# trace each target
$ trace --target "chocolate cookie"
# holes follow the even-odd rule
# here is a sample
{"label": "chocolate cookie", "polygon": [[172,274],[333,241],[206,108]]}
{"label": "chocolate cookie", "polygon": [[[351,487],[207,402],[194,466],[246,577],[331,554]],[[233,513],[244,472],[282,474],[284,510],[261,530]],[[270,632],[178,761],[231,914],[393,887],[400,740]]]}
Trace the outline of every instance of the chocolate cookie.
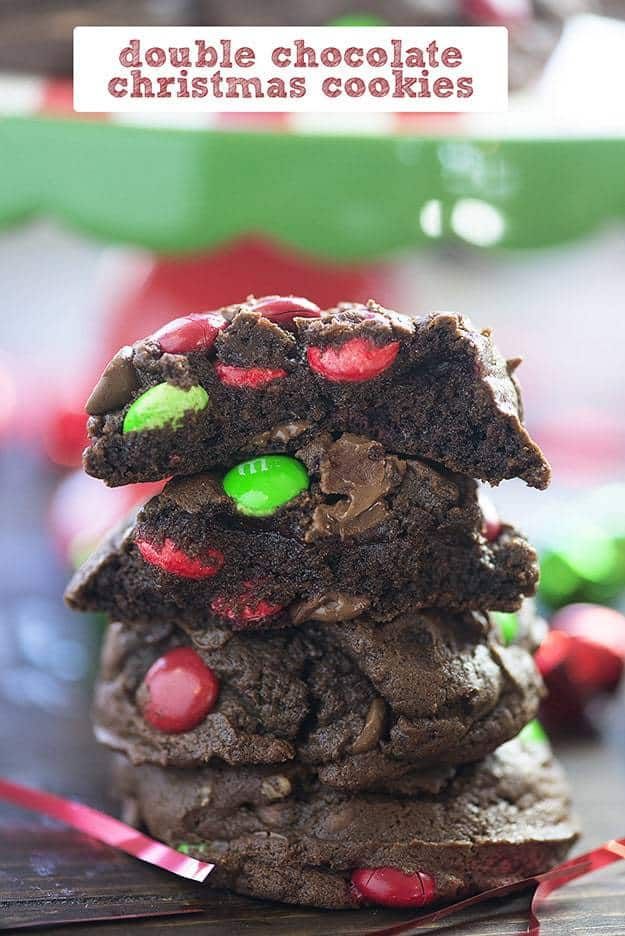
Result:
{"label": "chocolate cookie", "polygon": [[177,627],[141,628],[111,624],[103,652],[101,673],[95,696],[95,720],[98,739],[127,754],[134,763],[150,762],[164,766],[197,767],[221,760],[230,765],[281,763],[297,759],[313,768],[326,784],[349,789],[410,785],[415,768],[475,761],[515,735],[536,715],[543,686],[529,653],[515,642],[504,648],[486,614],[428,612],[404,614],[380,626],[364,617],[339,624],[312,624],[285,631],[237,634],[226,628],[184,634]]}
{"label": "chocolate cookie", "polygon": [[185,475],[270,452],[294,452],[311,434],[326,430],[362,433],[396,453],[430,459],[458,472],[494,483],[517,476],[539,489],[549,484],[549,466],[523,426],[519,390],[512,374],[519,360],[506,362],[495,349],[488,330],[480,332],[461,316],[441,312],[410,320],[371,302],[366,306],[344,304],[322,313],[311,301],[282,297],[265,297],[211,313],[185,316],[119,352],[107,367],[87,403],[91,443],[85,454],[85,470],[113,485]]}
{"label": "chocolate cookie", "polygon": [[[139,22],[145,26],[180,25],[211,26],[327,26],[337,20],[364,26],[362,0],[317,0],[313,6],[306,0],[258,0],[196,0],[191,4],[172,0],[161,5],[148,0],[85,0],[71,5],[65,0],[38,0],[34,3],[25,3],[21,0],[4,0],[0,7],[0,67],[3,71],[68,76],[72,74],[72,30],[75,25],[130,25]],[[461,0],[385,0],[380,25],[409,26],[474,26],[495,25],[508,27],[510,35],[510,86],[517,89],[537,76],[559,38],[565,18],[576,13],[601,13],[614,16],[623,16],[622,0],[529,0],[525,3],[477,2]]]}
{"label": "chocolate cookie", "polygon": [[171,480],[161,494],[151,499],[125,531],[110,538],[72,579],[66,597],[74,608],[102,610],[121,620],[203,622],[206,628],[227,620],[234,627],[284,627],[311,619],[327,621],[349,620],[366,611],[379,618],[417,607],[514,611],[535,590],[538,574],[535,552],[513,528],[484,520],[475,481],[416,460],[405,460],[386,453],[380,444],[357,435],[321,433],[295,453],[297,458],[272,454],[245,462],[222,475],[208,473]]}
{"label": "chocolate cookie", "polygon": [[189,854],[217,864],[207,881],[208,886],[223,887],[255,897],[330,908],[356,908],[366,903],[415,907],[446,902],[544,871],[563,859],[577,836],[566,783],[546,744],[512,740],[478,764],[457,769],[437,792],[421,791],[407,797],[369,793],[352,794],[326,788],[296,765],[278,771],[270,768],[205,768],[201,770],[166,770],[153,766],[133,767],[121,757],[117,766],[117,792],[126,805],[126,817],[145,824],[152,835]]}

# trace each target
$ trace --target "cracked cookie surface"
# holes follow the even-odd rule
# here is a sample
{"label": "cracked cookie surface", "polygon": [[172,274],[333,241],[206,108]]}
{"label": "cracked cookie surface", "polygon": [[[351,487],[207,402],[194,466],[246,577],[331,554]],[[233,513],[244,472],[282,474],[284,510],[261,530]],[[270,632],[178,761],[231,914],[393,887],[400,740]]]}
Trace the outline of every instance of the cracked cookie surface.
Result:
{"label": "cracked cookie surface", "polygon": [[[66,593],[71,606],[81,610],[101,610],[125,622],[178,620],[191,625],[272,628],[289,626],[309,620],[336,621],[353,619],[365,611],[378,620],[419,607],[515,611],[524,597],[533,594],[538,577],[536,553],[518,531],[503,523],[489,534],[474,480],[416,459],[402,459],[385,451],[380,443],[349,433],[321,433],[297,450],[295,464],[308,478],[308,487],[264,517],[242,515],[235,500],[225,493],[222,473],[206,473],[172,480],[121,529],[109,537],[73,578]],[[266,464],[259,458],[251,467]]]}
{"label": "cracked cookie surface", "polygon": [[[104,647],[94,709],[96,733],[101,741],[125,753],[135,763],[150,762],[164,766],[193,767],[220,761],[233,766],[299,761],[328,785],[345,789],[410,789],[422,769],[478,760],[515,735],[535,716],[542,693],[542,683],[523,641],[503,647],[488,616],[477,613],[454,614],[430,611],[401,615],[380,626],[365,617],[339,624],[309,624],[296,629],[239,634],[227,628],[183,633],[178,627],[133,628],[117,623],[110,626]],[[145,712],[146,675],[156,661],[177,647],[191,647],[220,683],[216,705],[197,726],[182,732],[165,732],[153,726]]]}
{"label": "cracked cookie surface", "polygon": [[467,318],[450,313],[434,313],[412,319],[370,302],[367,306],[345,303],[313,316],[273,320],[260,310],[263,300],[250,300],[203,316],[189,316],[119,351],[109,364],[88,401],[90,444],[83,459],[87,472],[113,485],[194,473],[270,451],[293,452],[312,431],[345,431],[363,434],[402,455],[430,459],[456,471],[496,484],[505,478],[520,477],[533,487],[544,488],[549,482],[550,468],[524,427],[520,392],[513,373],[519,361],[506,362],[494,346],[489,330],[478,331]]}

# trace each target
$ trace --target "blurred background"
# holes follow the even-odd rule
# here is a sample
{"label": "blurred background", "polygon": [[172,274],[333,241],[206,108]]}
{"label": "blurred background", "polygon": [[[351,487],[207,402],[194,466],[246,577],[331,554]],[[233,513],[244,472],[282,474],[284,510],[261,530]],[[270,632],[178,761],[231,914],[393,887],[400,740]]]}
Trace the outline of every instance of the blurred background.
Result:
{"label": "blurred background", "polygon": [[[105,530],[156,486],[112,490],[80,473],[80,455],[85,436],[84,400],[105,362],[116,350],[179,315],[231,303],[251,294],[303,294],[323,306],[372,297],[410,316],[441,308],[457,311],[490,328],[503,354],[526,359],[518,373],[524,392],[527,424],[554,467],[553,485],[542,494],[510,481],[490,493],[501,515],[520,526],[541,551],[542,579],[538,601],[552,628],[539,654],[539,664],[553,691],[542,722],[562,743],[583,805],[587,770],[625,771],[625,719],[620,685],[625,659],[625,204],[625,114],[622,97],[602,101],[594,113],[576,107],[570,67],[580,46],[597,34],[625,49],[624,3],[574,0],[391,1],[375,4],[375,16],[349,1],[314,3],[315,22],[503,23],[511,28],[512,113],[499,120],[380,115],[362,125],[309,114],[304,124],[275,114],[246,119],[198,115],[192,126],[152,126],[153,121],[76,120],[71,113],[71,30],[74,24],[312,22],[310,4],[214,2],[73,3],[0,1],[0,11],[0,508],[0,702],[8,716],[0,720],[0,770],[24,781],[105,802],[104,755],[92,745],[87,716],[101,625],[67,612],[60,596],[73,566],[87,555]],[[72,780],[59,779],[58,764],[88,750]],[[606,835],[616,833],[613,815],[605,820]]]}

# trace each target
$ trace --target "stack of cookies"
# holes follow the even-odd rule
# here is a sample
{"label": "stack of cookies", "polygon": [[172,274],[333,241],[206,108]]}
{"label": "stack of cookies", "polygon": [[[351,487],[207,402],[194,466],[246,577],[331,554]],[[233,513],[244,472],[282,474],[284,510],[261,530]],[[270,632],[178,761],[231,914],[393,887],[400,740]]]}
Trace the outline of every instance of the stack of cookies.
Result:
{"label": "stack of cookies", "polygon": [[145,825],[156,838],[217,866],[207,883],[249,895],[322,907],[354,908],[367,904],[414,907],[444,902],[545,870],[563,858],[575,837],[566,784],[535,718],[544,689],[531,657],[542,632],[530,601],[538,579],[536,553],[519,532],[498,519],[478,488],[477,479],[495,484],[515,476],[540,489],[549,483],[549,467],[522,425],[515,361],[504,361],[485,332],[458,315],[439,313],[411,320],[377,305],[342,304],[324,313],[309,300],[274,296],[176,320],[113,357],[87,403],[91,443],[85,455],[86,470],[112,485],[169,478],[163,489],[109,537],[76,574],[66,593],[71,607],[110,615],[95,700],[96,737],[119,753],[115,780],[127,820]]}

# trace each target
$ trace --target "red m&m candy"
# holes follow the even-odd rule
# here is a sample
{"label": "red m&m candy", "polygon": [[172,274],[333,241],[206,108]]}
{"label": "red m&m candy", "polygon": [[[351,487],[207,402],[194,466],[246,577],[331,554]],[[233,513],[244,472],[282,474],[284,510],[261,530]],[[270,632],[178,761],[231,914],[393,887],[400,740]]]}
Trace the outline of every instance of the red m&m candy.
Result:
{"label": "red m&m candy", "polygon": [[293,323],[293,319],[297,317],[306,318],[318,318],[322,312],[314,302],[303,297],[271,295],[259,298],[253,304],[254,310],[260,312],[266,318],[283,327],[290,328]]}
{"label": "red m&m candy", "polygon": [[227,327],[228,323],[219,312],[206,312],[204,313],[194,313],[171,321],[155,332],[151,337],[157,340],[163,352],[177,354],[199,350],[209,351],[213,346],[219,331]]}
{"label": "red m&m candy", "polygon": [[177,547],[171,539],[166,538],[161,546],[157,546],[145,539],[137,539],[136,544],[144,560],[149,563],[169,573],[188,579],[200,579],[212,577],[218,573],[224,564],[224,555],[220,550],[209,548],[203,550],[201,558],[193,557]]}
{"label": "red m&m candy", "polygon": [[260,389],[273,381],[287,376],[287,372],[280,368],[241,367],[217,363],[215,367],[216,374],[221,382],[227,386]]}
{"label": "red m&m candy", "polygon": [[379,346],[367,338],[352,338],[340,346],[323,348],[312,346],[307,349],[308,363],[312,370],[330,380],[336,382],[360,382],[377,377],[391,366],[395,359],[399,350],[399,342],[392,342],[386,345]]}
{"label": "red m&m candy", "polygon": [[282,606],[268,602],[255,596],[256,584],[248,581],[243,583],[244,591],[233,599],[220,596],[215,597],[211,603],[211,609],[219,616],[231,621],[234,627],[242,628],[248,625],[253,625],[275,616],[284,610]]}
{"label": "red m&m candy", "polygon": [[146,675],[140,691],[141,706],[144,718],[156,729],[163,732],[179,733],[188,731],[197,726],[214,707],[219,691],[219,682],[213,671],[205,664],[194,650],[188,647],[180,647],[170,651],[155,661]]}
{"label": "red m&m candy", "polygon": [[425,906],[436,898],[436,886],[433,877],[425,871],[406,872],[390,867],[356,869],[352,872],[351,881],[362,901],[389,907],[403,908]]}

